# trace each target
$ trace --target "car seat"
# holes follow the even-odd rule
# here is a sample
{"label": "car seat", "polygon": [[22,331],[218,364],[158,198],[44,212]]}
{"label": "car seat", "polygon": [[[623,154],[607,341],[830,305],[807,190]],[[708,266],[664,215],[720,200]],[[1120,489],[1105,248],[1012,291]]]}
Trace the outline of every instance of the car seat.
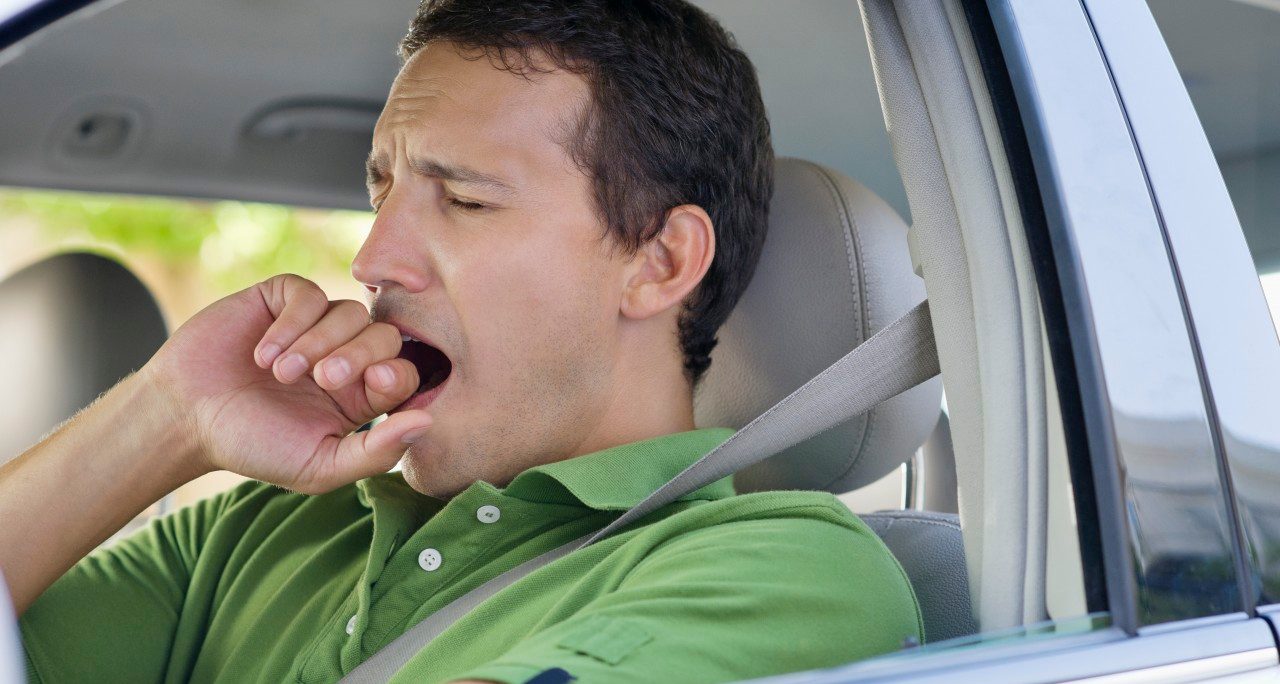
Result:
{"label": "car seat", "polygon": [[0,400],[0,463],[16,456],[137,368],[143,366],[167,338],[167,328],[160,309],[146,286],[119,262],[96,254],[80,252],[55,255],[15,272],[0,282],[0,317],[5,335],[0,336],[0,356],[12,361],[0,367],[0,386],[5,388]]}
{"label": "car seat", "polygon": [[[907,226],[894,210],[867,188],[831,169],[798,159],[777,160],[768,236],[754,278],[721,332],[711,365],[694,398],[698,425],[741,427],[926,297],[922,280],[913,271],[907,240]],[[936,378],[881,404],[871,411],[736,474],[735,487],[741,492],[782,489],[822,490],[842,494],[873,482],[911,458],[933,429],[940,415],[941,384]],[[928,640],[937,641],[976,632],[959,523],[955,515],[914,511],[887,511],[860,516],[887,544],[910,578],[920,603]],[[857,578],[849,578],[849,591],[858,591]]]}

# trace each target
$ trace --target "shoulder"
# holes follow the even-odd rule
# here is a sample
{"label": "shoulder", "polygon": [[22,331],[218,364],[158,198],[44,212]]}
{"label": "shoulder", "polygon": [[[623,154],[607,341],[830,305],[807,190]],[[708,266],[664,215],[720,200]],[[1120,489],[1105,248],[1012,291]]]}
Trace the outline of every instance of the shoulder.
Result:
{"label": "shoulder", "polygon": [[[888,578],[909,588],[905,574],[887,547],[868,525],[852,513],[833,495],[823,492],[797,491],[779,491],[739,495],[709,502],[675,514],[663,521],[669,528],[669,537],[651,552],[656,553],[694,546],[730,553],[744,547],[772,552],[753,556],[764,563],[782,566],[803,562],[820,563],[830,569],[867,570],[872,565]],[[833,577],[826,582],[844,582],[847,578]]]}
{"label": "shoulder", "polygon": [[692,534],[702,537],[717,537],[730,528],[738,534],[748,533],[768,537],[787,531],[804,536],[810,534],[825,537],[835,536],[857,547],[865,546],[892,557],[877,535],[834,496],[826,492],[808,491],[773,491],[737,495],[704,502],[672,514],[660,522],[673,533]]}
{"label": "shoulder", "polygon": [[875,532],[830,494],[815,492],[770,492],[735,496],[698,505],[662,520],[673,527],[650,547],[623,582],[686,588],[702,582],[737,588],[735,600],[753,603],[756,615],[769,615],[755,624],[806,633],[805,625],[863,639],[869,653],[896,650],[908,636],[920,640],[924,625],[914,593],[904,570]]}

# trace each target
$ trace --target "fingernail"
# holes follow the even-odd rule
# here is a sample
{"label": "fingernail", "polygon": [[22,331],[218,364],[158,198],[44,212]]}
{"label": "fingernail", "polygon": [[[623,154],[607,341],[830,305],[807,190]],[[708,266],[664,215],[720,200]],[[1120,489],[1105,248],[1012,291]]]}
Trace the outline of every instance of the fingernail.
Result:
{"label": "fingernail", "polygon": [[272,343],[267,343],[260,346],[259,351],[259,358],[264,365],[270,366],[282,350],[279,345]]}
{"label": "fingernail", "polygon": [[380,387],[389,389],[394,386],[395,378],[394,372],[387,365],[378,365],[373,367],[373,375],[376,382]]}
{"label": "fingernail", "polygon": [[330,383],[336,385],[342,383],[347,379],[351,372],[350,364],[343,357],[333,357],[324,362],[324,372],[326,377]]}
{"label": "fingernail", "polygon": [[279,375],[285,382],[290,382],[296,379],[306,372],[308,364],[305,358],[300,353],[292,353],[283,358],[279,363]]}
{"label": "fingernail", "polygon": [[418,429],[411,430],[403,435],[400,441],[405,444],[411,444],[424,435],[428,429],[426,426]]}

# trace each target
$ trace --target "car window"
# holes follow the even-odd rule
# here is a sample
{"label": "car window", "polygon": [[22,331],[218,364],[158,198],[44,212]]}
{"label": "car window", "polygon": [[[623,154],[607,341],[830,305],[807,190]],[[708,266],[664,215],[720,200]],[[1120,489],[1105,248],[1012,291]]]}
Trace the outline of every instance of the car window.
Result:
{"label": "car window", "polygon": [[[349,263],[370,225],[371,216],[359,212],[312,209],[231,201],[212,202],[165,198],[50,191],[0,187],[0,232],[6,249],[0,251],[0,280],[30,264],[57,253],[81,251],[100,253],[125,265],[146,284],[158,302],[171,332],[190,316],[219,297],[281,272],[303,273],[320,283],[335,298],[363,299],[363,289],[349,276]],[[116,537],[126,534],[150,515],[180,507],[230,487],[244,478],[220,471],[193,481],[147,511]],[[31,421],[19,395],[6,394],[0,410],[6,421]],[[0,453],[8,455],[19,453],[26,445],[11,445]]]}
{"label": "car window", "polygon": [[[1280,3],[1245,1],[1203,3],[1186,0],[1149,0],[1149,6],[1182,77],[1220,169],[1241,226],[1275,325],[1280,328]],[[1280,479],[1274,460],[1274,449],[1261,434],[1229,445],[1228,458],[1259,605],[1280,603],[1280,508],[1275,507],[1275,488]]]}
{"label": "car window", "polygon": [[1181,74],[1220,167],[1276,321],[1280,321],[1280,190],[1280,3],[1231,0],[1209,4],[1192,0],[1150,0],[1149,6]]}

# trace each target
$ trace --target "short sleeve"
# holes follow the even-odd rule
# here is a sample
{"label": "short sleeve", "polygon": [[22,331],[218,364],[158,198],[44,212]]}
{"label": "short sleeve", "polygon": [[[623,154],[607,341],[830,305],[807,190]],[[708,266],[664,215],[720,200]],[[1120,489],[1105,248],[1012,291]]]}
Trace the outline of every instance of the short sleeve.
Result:
{"label": "short sleeve", "polygon": [[217,520],[236,500],[262,483],[250,482],[151,521],[148,525],[114,544],[94,551],[51,585],[25,612],[18,622],[27,659],[27,677],[32,682],[149,682],[162,680],[175,631],[195,564]]}
{"label": "short sleeve", "polygon": [[920,615],[907,578],[886,547],[862,523],[830,513],[828,519],[785,518],[731,522],[684,534],[659,546],[633,568],[614,591],[594,600],[572,617],[530,636],[498,659],[456,677],[516,684],[558,667],[581,682],[719,682],[833,666],[900,649],[908,639],[919,640],[922,631]]}

